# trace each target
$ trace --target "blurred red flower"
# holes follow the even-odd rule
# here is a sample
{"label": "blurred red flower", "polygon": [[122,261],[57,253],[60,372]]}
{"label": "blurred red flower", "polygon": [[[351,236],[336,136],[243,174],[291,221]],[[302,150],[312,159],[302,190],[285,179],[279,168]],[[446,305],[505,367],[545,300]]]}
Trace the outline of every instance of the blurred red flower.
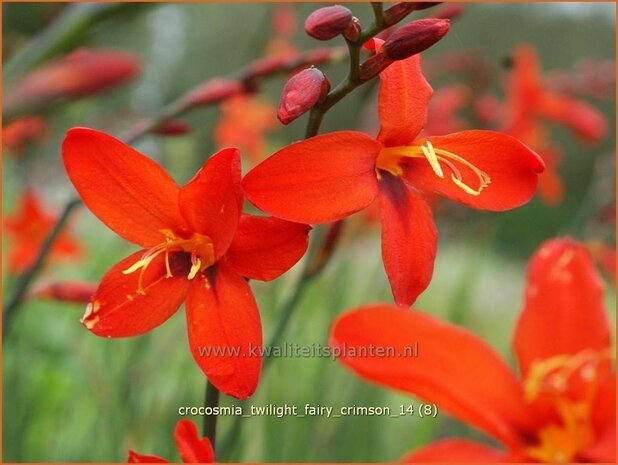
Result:
{"label": "blurred red flower", "polygon": [[60,282],[45,282],[38,284],[30,293],[28,297],[41,298],[65,302],[75,302],[80,303],[89,302],[92,296],[95,292],[98,286],[96,284],[77,281],[62,281]]}
{"label": "blurred red flower", "polygon": [[8,123],[2,129],[2,146],[10,152],[7,152],[17,157],[21,156],[28,145],[41,143],[46,138],[47,134],[48,126],[45,120],[40,116],[29,116],[16,119]]}
{"label": "blurred red flower", "polygon": [[[32,266],[37,257],[41,247],[54,226],[56,221],[56,216],[43,208],[36,196],[31,190],[26,190],[21,194],[17,210],[5,217],[4,227],[7,234],[10,238],[10,245],[8,257],[8,270],[13,273],[20,273]],[[82,254],[82,249],[78,240],[71,235],[67,230],[59,234],[51,247],[49,255],[50,261],[65,259],[74,260],[79,258]]]}
{"label": "blurred red flower", "polygon": [[578,100],[567,94],[550,90],[542,81],[538,59],[533,46],[523,44],[516,49],[513,58],[512,71],[506,87],[505,118],[505,131],[523,141],[537,151],[546,162],[546,170],[539,178],[539,191],[542,199],[549,205],[559,204],[564,195],[564,188],[558,170],[562,155],[561,149],[553,143],[543,125],[543,121],[550,121],[565,125],[577,136],[584,141],[594,143],[601,141],[606,136],[607,126],[605,118],[600,112],[585,102]]}
{"label": "blurred red flower", "polygon": [[4,94],[4,109],[18,107],[23,108],[38,106],[62,99],[75,99],[101,92],[135,78],[141,70],[139,61],[135,55],[126,52],[107,50],[79,50],[67,56],[39,67],[14,83],[9,84]]}
{"label": "blurred red flower", "polygon": [[[602,282],[585,247],[569,239],[554,239],[542,245],[529,264],[524,307],[516,327],[513,345],[520,372],[517,376],[493,349],[472,333],[419,312],[386,305],[367,306],[345,314],[336,321],[332,330],[331,345],[342,350],[341,362],[366,380],[415,395],[468,424],[480,429],[506,447],[506,451],[480,443],[459,439],[445,439],[412,452],[403,459],[409,462],[454,462],[467,463],[490,462],[615,462],[616,432],[616,381],[612,361],[613,353]],[[364,356],[362,347],[392,347],[399,355],[416,342],[422,353],[417,358]],[[355,351],[357,356],[345,356]]]}
{"label": "blurred red flower", "polygon": [[471,90],[466,86],[462,84],[451,84],[440,89],[434,94],[432,99],[429,104],[427,122],[423,131],[423,135],[442,135],[462,130],[468,128],[468,122],[456,114],[471,100]]}
{"label": "blurred red flower", "polygon": [[538,173],[543,170],[543,162],[533,151],[511,136],[491,131],[472,130],[441,136],[416,139],[426,121],[427,105],[433,91],[421,73],[419,54],[410,58],[393,63],[380,74],[379,107],[381,129],[376,139],[356,131],[339,131],[313,137],[285,147],[248,173],[243,181],[243,187],[250,201],[260,209],[280,218],[303,223],[321,223],[339,220],[368,207],[375,201],[379,202],[382,228],[382,257],[395,299],[399,305],[411,305],[430,282],[436,251],[437,235],[431,211],[424,198],[424,194],[434,192],[471,207],[498,211],[511,209],[526,203],[535,192]]}
{"label": "blurred red flower", "polygon": [[276,108],[250,95],[238,95],[223,102],[220,107],[222,115],[215,128],[214,137],[217,147],[236,146],[246,153],[251,164],[256,164],[265,158],[265,133],[277,127],[278,125]]}
{"label": "blurred red flower", "polygon": [[[92,297],[82,321],[86,328],[98,336],[115,337],[135,336],[150,331],[167,320],[185,300],[190,348],[197,363],[212,383],[224,393],[244,399],[254,392],[259,378],[261,358],[253,355],[251,347],[261,347],[262,336],[259,312],[246,278],[269,281],[284,273],[300,259],[307,247],[308,227],[276,219],[242,214],[243,195],[240,186],[240,154],[236,148],[223,149],[209,159],[198,173],[182,188],[156,163],[115,138],[91,129],[75,128],[68,132],[63,145],[63,158],[68,175],[87,207],[112,230],[125,239],[144,248],[114,265],[102,279],[100,286]],[[204,352],[210,346],[218,351]]]}
{"label": "blurred red flower", "polygon": [[295,32],[297,20],[295,9],[292,5],[280,4],[273,4],[272,9],[272,25],[273,35],[268,41],[266,47],[266,55],[273,57],[288,57],[293,56],[299,53],[298,49],[294,46],[291,40]]}
{"label": "blurred red flower", "polygon": [[[197,428],[193,422],[189,420],[182,420],[177,423],[174,433],[174,437],[181,459],[183,463],[214,463],[215,459],[214,449],[209,439],[205,437],[200,439],[198,433]],[[127,463],[168,463],[168,461],[160,457],[152,455],[143,455],[130,450],[128,456]]]}

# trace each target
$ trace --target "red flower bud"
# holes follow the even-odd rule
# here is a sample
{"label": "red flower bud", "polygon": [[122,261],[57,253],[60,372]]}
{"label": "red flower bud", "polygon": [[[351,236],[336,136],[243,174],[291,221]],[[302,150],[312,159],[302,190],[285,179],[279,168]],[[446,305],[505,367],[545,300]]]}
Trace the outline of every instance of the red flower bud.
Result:
{"label": "red flower bud", "polygon": [[422,10],[439,4],[442,2],[399,2],[384,11],[383,16],[386,24],[391,25],[395,24],[413,11]]}
{"label": "red flower bud", "polygon": [[366,81],[376,76],[394,61],[387,57],[382,53],[377,53],[371,57],[360,65],[359,77],[362,82]]}
{"label": "red flower bud", "polygon": [[346,7],[339,5],[321,8],[313,12],[306,20],[304,25],[306,33],[310,36],[318,40],[329,40],[344,32],[353,19],[352,12]]}
{"label": "red flower bud", "polygon": [[330,83],[324,74],[318,69],[312,67],[304,70],[291,77],[285,85],[280,98],[278,113],[278,119],[284,124],[288,124],[312,108],[318,103],[324,99],[330,88]]}
{"label": "red flower bud", "polygon": [[140,65],[136,56],[125,52],[117,51],[96,51],[80,50],[63,58],[42,66],[36,69],[8,88],[5,94],[5,109],[14,107],[25,108],[42,105],[60,99],[74,99],[101,92],[109,88],[123,83],[136,77],[140,71]]}
{"label": "red flower bud", "polygon": [[97,289],[98,285],[96,284],[72,281],[68,281],[66,282],[57,282],[45,283],[41,285],[30,294],[30,297],[42,298],[67,302],[88,302]]}
{"label": "red flower bud", "polygon": [[344,29],[343,35],[346,39],[352,42],[356,42],[359,38],[362,31],[361,25],[359,21],[356,17],[353,17],[351,21],[345,30]]}
{"label": "red flower bud", "polygon": [[422,19],[407,24],[396,31],[385,41],[380,51],[388,58],[392,60],[401,60],[422,52],[436,43],[446,35],[449,29],[450,25],[449,21],[444,19]]}
{"label": "red flower bud", "polygon": [[242,82],[233,80],[219,79],[213,79],[198,86],[185,97],[189,106],[194,107],[196,106],[207,105],[224,100],[234,95],[240,94],[245,92],[245,87]]}
{"label": "red flower bud", "polygon": [[465,10],[465,6],[461,4],[447,4],[440,8],[433,16],[434,18],[439,19],[446,19],[453,20],[459,17]]}
{"label": "red flower bud", "polygon": [[191,126],[185,121],[177,119],[170,120],[165,120],[153,131],[155,134],[169,136],[185,135],[191,132]]}

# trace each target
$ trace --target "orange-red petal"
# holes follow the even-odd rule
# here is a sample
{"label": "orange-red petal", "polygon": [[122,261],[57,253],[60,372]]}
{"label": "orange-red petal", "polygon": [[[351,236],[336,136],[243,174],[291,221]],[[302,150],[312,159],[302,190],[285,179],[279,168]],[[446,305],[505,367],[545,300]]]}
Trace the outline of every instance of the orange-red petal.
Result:
{"label": "orange-red petal", "polygon": [[146,455],[137,453],[132,450],[130,450],[128,454],[127,463],[169,463],[168,461],[160,457],[153,455]]}
{"label": "orange-red petal", "polygon": [[236,231],[242,210],[243,196],[240,186],[241,169],[240,164],[240,154],[237,148],[227,148],[221,150],[209,158],[196,174],[180,191],[178,200],[181,213],[193,231],[210,237],[213,241],[216,258],[220,258],[227,251]]}
{"label": "orange-red petal", "polygon": [[563,124],[567,127],[583,140],[594,143],[602,141],[607,133],[607,122],[605,116],[600,112],[585,102],[566,96],[555,94],[546,93],[542,94],[536,111],[543,117]]}
{"label": "orange-red petal", "polygon": [[183,229],[184,223],[177,205],[179,188],[173,179],[155,162],[119,140],[101,132],[85,128],[74,128],[69,130],[63,144],[63,160],[69,177],[87,207],[104,223],[120,236],[131,242],[147,248],[163,242],[166,237],[162,231],[168,230],[178,231]]}
{"label": "orange-red petal", "polygon": [[309,226],[303,224],[290,222],[271,217],[266,217],[250,215],[242,215],[236,235],[226,255],[227,263],[243,276],[253,279],[268,281],[276,278],[292,267],[303,255],[307,249]]}
{"label": "orange-red petal", "polygon": [[[407,159],[404,176],[407,181],[422,190],[439,193],[453,200],[474,208],[498,211],[508,210],[526,204],[534,194],[537,186],[538,176],[544,169],[544,163],[538,155],[525,145],[511,136],[497,132],[481,130],[469,130],[442,136],[435,136],[414,142],[419,145],[429,140],[435,149],[445,150],[462,158],[491,177],[491,183],[481,191],[480,195],[471,195],[456,185],[451,178],[451,172],[446,164],[442,164],[444,178],[437,177],[426,158]],[[461,172],[465,184],[475,189],[479,186],[479,180],[472,170],[457,162],[450,160]]]}
{"label": "orange-red petal", "polygon": [[414,141],[426,123],[428,103],[433,93],[433,89],[422,74],[420,53],[409,58],[392,63],[385,70],[380,73],[380,79],[378,99],[379,105],[379,115],[381,126],[378,138],[384,145],[389,146],[406,145]]}
{"label": "orange-red petal", "polygon": [[258,308],[250,288],[244,278],[230,268],[219,264],[195,277],[188,295],[186,309],[190,348],[196,361],[209,380],[223,393],[243,400],[253,394],[257,386],[261,369],[261,357],[259,351],[262,345],[262,332]]}
{"label": "orange-red petal", "polygon": [[182,420],[177,423],[174,433],[174,437],[181,458],[184,463],[213,463],[215,459],[213,447],[210,441],[207,437],[200,439],[196,425],[191,420]]}
{"label": "orange-red petal", "polygon": [[[435,403],[442,412],[447,412],[464,422],[473,425],[506,444],[516,447],[522,444],[522,431],[533,429],[525,406],[521,387],[504,361],[483,341],[471,333],[419,312],[388,305],[375,305],[363,307],[345,314],[336,321],[331,333],[331,345],[342,352],[339,360],[363,378],[381,385],[413,394],[431,403]],[[377,347],[394,352],[391,356],[377,356],[366,349],[371,345]],[[418,357],[410,356],[415,344],[419,351]]]}
{"label": "orange-red petal", "polygon": [[378,190],[375,169],[376,159],[382,144],[360,132],[348,131],[340,131],[317,136],[290,145],[277,152],[248,173],[243,180],[243,188],[249,200],[260,209],[274,216],[287,220],[302,223],[322,223],[341,219],[368,206],[375,198]]}
{"label": "orange-red petal", "polygon": [[396,303],[400,305],[410,306],[429,284],[432,277],[437,246],[437,234],[431,210],[421,195],[406,185],[399,179],[395,178],[387,173],[383,173],[380,183],[380,216],[382,231],[382,254],[384,265]]}
{"label": "orange-red petal", "polygon": [[498,463],[507,461],[507,455],[503,452],[494,448],[481,443],[460,439],[443,439],[435,442],[411,452],[402,458],[402,461],[406,463],[431,463],[435,462],[444,463]]}
{"label": "orange-red petal", "polygon": [[536,359],[544,359],[559,355],[575,354],[585,350],[603,350],[610,346],[610,331],[604,301],[604,288],[603,283],[585,246],[567,238],[561,238],[548,241],[541,246],[532,258],[528,270],[524,308],[519,318],[514,337],[514,348],[522,372],[525,376],[531,363]]}
{"label": "orange-red petal", "polygon": [[157,327],[169,318],[183,302],[187,294],[189,282],[186,278],[190,264],[185,254],[170,254],[169,259],[170,267],[173,277],[166,278],[165,254],[158,255],[144,271],[141,286],[143,293],[138,292],[140,270],[127,274],[122,273],[138,261],[146,251],[142,250],[127,257],[115,265],[105,274],[98,288],[92,297],[82,321],[85,327],[98,336],[111,337],[123,337],[139,335]]}

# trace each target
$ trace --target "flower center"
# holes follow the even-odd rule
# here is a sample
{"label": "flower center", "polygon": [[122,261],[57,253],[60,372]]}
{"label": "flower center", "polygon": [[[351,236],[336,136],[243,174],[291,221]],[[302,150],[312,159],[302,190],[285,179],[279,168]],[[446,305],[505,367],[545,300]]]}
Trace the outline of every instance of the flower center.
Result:
{"label": "flower center", "polygon": [[563,463],[572,462],[577,455],[594,441],[594,432],[591,419],[593,403],[598,387],[599,370],[601,363],[612,357],[611,351],[609,349],[602,351],[586,350],[572,356],[563,355],[537,361],[532,364],[524,383],[524,394],[527,402],[546,401],[554,408],[561,423],[551,423],[543,427],[537,434],[538,443],[528,448],[527,452],[530,457],[541,462]]}
{"label": "flower center", "polygon": [[194,278],[198,272],[207,268],[215,263],[215,257],[213,243],[210,237],[194,233],[191,238],[187,239],[176,237],[172,231],[164,230],[163,232],[166,237],[165,241],[151,248],[144,253],[141,258],[127,269],[122,271],[123,274],[130,274],[140,270],[137,293],[144,295],[145,293],[142,286],[143,276],[145,271],[155,258],[161,254],[165,254],[166,279],[173,276],[170,265],[169,256],[170,252],[185,252],[191,254],[191,261],[192,265],[187,277],[190,280]]}
{"label": "flower center", "polygon": [[[443,164],[450,172],[450,178],[453,183],[469,195],[478,196],[491,182],[491,178],[483,171],[463,158],[453,153],[437,148],[433,147],[430,141],[426,141],[425,145],[415,146],[409,146],[387,147],[382,149],[378,155],[377,164],[377,168],[387,171],[396,176],[400,176],[403,172],[401,162],[407,158],[425,158],[438,178],[444,179],[445,175],[443,169]],[[478,187],[473,187],[465,182],[460,167],[468,169],[475,175],[478,180]]]}

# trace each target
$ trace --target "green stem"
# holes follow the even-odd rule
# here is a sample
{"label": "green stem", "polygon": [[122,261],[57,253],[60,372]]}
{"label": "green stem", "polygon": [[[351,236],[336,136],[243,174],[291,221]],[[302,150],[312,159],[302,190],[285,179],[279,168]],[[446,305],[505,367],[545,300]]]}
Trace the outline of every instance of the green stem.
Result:
{"label": "green stem", "polygon": [[73,211],[82,202],[78,199],[71,199],[65,206],[58,220],[42,245],[34,263],[19,279],[12,297],[4,307],[4,311],[2,325],[3,340],[8,334],[16,311],[26,295],[32,281],[44,265],[45,260],[52,247],[54,242],[68,221]]}
{"label": "green stem", "polygon": [[[217,423],[218,415],[212,414],[214,415],[204,415],[204,419],[203,430],[204,436],[210,439],[213,449],[215,448],[215,442],[217,439]],[[219,402],[220,392],[210,381],[206,381],[206,391],[204,395],[204,407],[219,407]]]}

